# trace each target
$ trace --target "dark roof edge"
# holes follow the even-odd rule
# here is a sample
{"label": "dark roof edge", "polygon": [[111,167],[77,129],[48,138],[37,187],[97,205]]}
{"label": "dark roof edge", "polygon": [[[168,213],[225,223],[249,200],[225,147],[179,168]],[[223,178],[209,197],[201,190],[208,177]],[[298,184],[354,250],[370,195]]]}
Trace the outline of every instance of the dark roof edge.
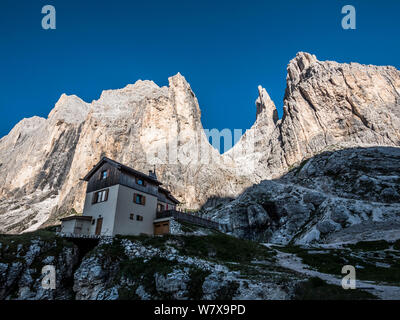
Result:
{"label": "dark roof edge", "polygon": [[87,182],[91,177],[99,168],[102,164],[106,162],[112,165],[120,170],[122,170],[133,174],[139,176],[147,181],[148,181],[157,185],[161,185],[163,184],[159,181],[141,172],[131,168],[116,161],[108,158],[106,157],[102,157],[98,163],[81,179]]}
{"label": "dark roof edge", "polygon": [[98,162],[81,180],[88,181],[91,177],[98,169],[108,158],[104,157],[102,157]]}
{"label": "dark roof edge", "polygon": [[159,191],[160,189],[165,194],[167,198],[171,200],[173,202],[177,204],[181,204],[179,203],[181,202],[174,197],[172,195],[170,191],[162,187],[159,187]]}
{"label": "dark roof edge", "polygon": [[171,195],[173,194],[168,194],[167,197],[173,202],[177,204],[180,204],[180,201],[176,199],[176,198]]}
{"label": "dark roof edge", "polygon": [[60,221],[65,221],[77,219],[78,220],[88,220],[88,221],[93,219],[92,216],[80,216],[76,215],[74,216],[70,216],[63,218],[60,219]]}

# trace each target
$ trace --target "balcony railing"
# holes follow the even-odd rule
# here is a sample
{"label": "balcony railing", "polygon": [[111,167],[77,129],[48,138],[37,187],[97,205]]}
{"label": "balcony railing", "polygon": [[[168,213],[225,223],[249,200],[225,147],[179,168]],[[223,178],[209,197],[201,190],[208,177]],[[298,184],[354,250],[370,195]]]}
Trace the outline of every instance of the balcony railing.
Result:
{"label": "balcony railing", "polygon": [[209,219],[203,218],[187,213],[175,210],[164,210],[166,211],[157,212],[156,216],[157,218],[158,219],[170,217],[173,217],[179,221],[186,222],[201,226],[208,228],[219,230],[220,224],[217,222],[213,221]]}

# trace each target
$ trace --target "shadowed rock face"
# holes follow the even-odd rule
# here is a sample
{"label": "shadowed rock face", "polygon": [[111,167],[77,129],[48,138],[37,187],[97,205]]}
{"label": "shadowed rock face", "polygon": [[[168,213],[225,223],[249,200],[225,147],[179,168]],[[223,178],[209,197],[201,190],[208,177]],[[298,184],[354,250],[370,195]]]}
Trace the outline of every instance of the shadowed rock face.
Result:
{"label": "shadowed rock face", "polygon": [[[275,105],[264,88],[259,87],[259,97],[256,102],[257,116],[255,123],[234,148],[222,156],[210,146],[202,126],[199,104],[190,86],[181,74],[169,78],[169,87],[160,87],[151,81],[139,81],[122,89],[104,91],[98,100],[87,104],[77,97],[62,95],[47,119],[36,117],[23,120],[15,126],[9,134],[0,140],[0,232],[17,232],[36,229],[45,222],[54,223],[60,215],[72,209],[82,211],[85,185],[79,180],[103,155],[145,172],[154,166],[148,155],[160,156],[167,145],[173,142],[178,145],[176,162],[156,161],[158,178],[188,207],[196,208],[212,197],[235,197],[247,187],[264,179],[279,177],[301,161],[325,150],[347,147],[377,145],[398,146],[400,141],[400,72],[392,67],[381,67],[318,61],[315,56],[300,52],[288,65],[287,87],[284,100],[284,117],[278,121]],[[193,160],[206,157],[212,160],[204,162]],[[386,195],[391,198],[391,188]]]}
{"label": "shadowed rock face", "polygon": [[267,241],[286,244],[290,242],[300,243],[354,241],[380,239],[398,239],[400,234],[400,149],[392,147],[373,147],[371,148],[354,148],[322,153],[305,161],[280,179],[264,181],[248,189],[235,200],[212,212],[213,218],[224,222],[226,231],[243,238],[248,238],[259,241]]}

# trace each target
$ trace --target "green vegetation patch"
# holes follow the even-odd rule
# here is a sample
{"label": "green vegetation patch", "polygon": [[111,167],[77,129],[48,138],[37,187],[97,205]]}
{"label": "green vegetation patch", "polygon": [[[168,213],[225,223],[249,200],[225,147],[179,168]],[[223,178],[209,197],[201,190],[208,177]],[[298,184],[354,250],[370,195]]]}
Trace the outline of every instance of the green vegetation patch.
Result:
{"label": "green vegetation patch", "polygon": [[170,246],[174,247],[178,251],[180,255],[185,255],[218,262],[238,262],[243,263],[255,260],[269,260],[275,256],[276,252],[265,247],[255,242],[247,240],[239,239],[219,232],[208,236],[186,235],[174,235],[152,236],[143,235],[139,236],[118,236],[119,239],[125,238],[131,241],[137,241],[145,246],[149,246],[163,250]]}
{"label": "green vegetation patch", "polygon": [[234,281],[229,281],[228,283],[217,290],[216,300],[232,300],[232,299],[235,295],[239,287],[240,286],[238,282]]}
{"label": "green vegetation patch", "polygon": [[143,285],[144,289],[150,294],[155,297],[158,296],[162,299],[169,299],[173,298],[167,295],[160,296],[160,293],[156,290],[155,275],[156,273],[165,275],[173,271],[177,265],[177,261],[170,261],[164,258],[158,257],[154,257],[146,261],[142,258],[137,258],[130,260],[123,260],[120,265],[120,270],[117,279],[124,277],[132,281],[133,285],[129,287],[122,288],[119,292],[121,294],[120,299],[133,299],[136,295],[135,291],[139,285]]}
{"label": "green vegetation patch", "polygon": [[95,255],[101,253],[101,255],[105,256],[111,260],[114,261],[118,261],[128,259],[128,257],[126,256],[124,248],[121,243],[121,239],[116,237],[115,237],[112,242],[111,244],[103,244],[95,248],[96,249],[92,251],[88,254]]}
{"label": "green vegetation patch", "polygon": [[355,244],[348,244],[344,246],[346,247],[354,250],[371,251],[376,251],[389,249],[390,245],[390,243],[384,240],[378,240],[376,241],[362,241]]}
{"label": "green vegetation patch", "polygon": [[296,170],[296,175],[298,174],[307,163],[309,160],[310,159],[306,159],[302,161],[299,165]]}
{"label": "green vegetation patch", "polygon": [[202,299],[203,295],[203,291],[202,287],[206,277],[210,274],[210,271],[199,269],[201,268],[191,267],[189,273],[190,280],[189,281],[187,285],[188,295],[189,298],[194,300],[198,300]]}
{"label": "green vegetation patch", "polygon": [[296,286],[295,291],[294,299],[297,300],[368,300],[377,299],[377,297],[370,293],[359,289],[350,289],[346,290],[339,286],[329,284],[319,278],[311,278],[308,280],[300,283]]}
{"label": "green vegetation patch", "polygon": [[[139,242],[145,246],[158,248],[162,250],[171,247],[175,248],[179,255],[194,257],[225,265],[231,270],[236,271],[240,271],[241,277],[247,279],[258,279],[271,278],[282,270],[276,270],[277,266],[273,263],[276,254],[275,250],[266,247],[254,242],[237,238],[220,233],[216,233],[207,236],[181,235],[149,236],[123,236],[117,237]],[[143,285],[145,291],[154,296],[161,298],[169,299],[171,297],[160,297],[160,293],[156,291],[154,273],[168,274],[177,268],[188,268],[189,276],[189,280],[187,284],[188,298],[193,299],[200,299],[203,295],[202,288],[205,278],[209,275],[209,271],[191,265],[181,264],[178,265],[176,261],[170,261],[159,257],[155,257],[149,260],[137,259],[122,261],[120,265],[120,278],[125,277],[132,280],[131,288],[124,288],[120,290],[121,298],[129,299],[136,296],[135,291],[139,285]],[[220,298],[228,298],[234,295],[237,284],[233,283],[222,288],[219,294]]]}
{"label": "green vegetation patch", "polygon": [[396,241],[395,241],[393,245],[393,249],[398,250],[400,250],[400,239]]}
{"label": "green vegetation patch", "polygon": [[179,250],[180,254],[219,261],[226,262],[234,262],[243,263],[250,262],[254,260],[260,260],[271,259],[275,254],[275,252],[255,242],[236,238],[220,233],[219,234],[204,236],[182,236],[176,237],[179,241],[175,248]]}
{"label": "green vegetation patch", "polygon": [[276,247],[276,249],[285,252],[295,254],[302,259],[303,263],[320,272],[330,274],[341,275],[341,270],[344,265],[353,265],[356,269],[356,278],[362,280],[367,280],[396,285],[400,285],[400,257],[387,250],[391,247],[391,244],[385,241],[372,241],[368,242],[361,242],[347,246],[343,249],[319,249],[305,248],[296,246]]}
{"label": "green vegetation patch", "polygon": [[130,287],[132,286],[124,286],[126,287],[119,288],[118,291],[118,299],[121,300],[139,300],[141,299],[139,295],[136,294],[136,293],[137,286]]}
{"label": "green vegetation patch", "polygon": [[119,289],[119,299],[124,300],[135,300],[140,298],[136,293],[137,288],[142,285],[145,291],[153,297],[169,300],[173,299],[170,293],[164,293],[157,290],[155,274],[166,275],[172,272],[178,268],[189,268],[189,280],[187,283],[188,298],[191,299],[200,300],[203,295],[202,287],[206,277],[210,274],[210,272],[196,267],[183,264],[179,265],[176,261],[170,261],[164,258],[158,257],[154,257],[148,260],[144,260],[143,258],[137,258],[130,260],[121,261],[119,274],[116,278],[118,283],[123,278],[128,279],[131,283],[130,285],[126,285]]}
{"label": "green vegetation patch", "polygon": [[[30,246],[36,244],[40,247],[40,251],[35,253],[34,259],[29,266],[33,280],[37,280],[41,275],[41,270],[45,264],[43,261],[48,257],[54,257],[55,261],[54,263],[58,263],[58,259],[60,255],[65,248],[74,248],[74,244],[66,239],[56,236],[54,227],[47,227],[49,228],[42,229],[32,232],[25,233],[17,235],[0,235],[0,241],[1,245],[0,252],[0,262],[9,264],[18,262],[22,264],[24,271],[27,267],[27,263],[25,257],[30,248]],[[16,280],[8,289],[6,295],[8,295],[12,298],[18,298],[18,284]],[[67,285],[73,280],[63,276],[61,284],[65,286],[65,288],[72,287],[69,291],[71,298],[73,295],[72,286]],[[36,282],[33,281],[32,285]]]}
{"label": "green vegetation patch", "polygon": [[39,256],[39,258],[46,256],[53,256],[57,257],[64,247],[74,247],[73,243],[62,238],[56,236],[55,232],[50,228],[45,229],[40,229],[33,232],[29,232],[17,235],[0,234],[0,241],[1,245],[0,254],[1,262],[6,263],[19,262],[25,262],[23,257],[29,249],[29,247],[34,243],[31,241],[37,240],[43,242],[40,246],[43,248]]}
{"label": "green vegetation patch", "polygon": [[144,246],[150,246],[152,247],[161,249],[161,250],[166,248],[166,244],[169,240],[174,239],[174,236],[169,234],[161,236],[154,236],[144,235],[145,234],[137,236],[119,235],[114,238],[121,240],[121,239],[125,239],[129,240],[133,242],[139,242]]}
{"label": "green vegetation patch", "polygon": [[[186,233],[190,233],[198,231],[202,229],[204,229],[203,228],[196,225],[181,221],[179,221],[179,223],[181,226],[181,230]],[[213,229],[209,229],[210,231]]]}

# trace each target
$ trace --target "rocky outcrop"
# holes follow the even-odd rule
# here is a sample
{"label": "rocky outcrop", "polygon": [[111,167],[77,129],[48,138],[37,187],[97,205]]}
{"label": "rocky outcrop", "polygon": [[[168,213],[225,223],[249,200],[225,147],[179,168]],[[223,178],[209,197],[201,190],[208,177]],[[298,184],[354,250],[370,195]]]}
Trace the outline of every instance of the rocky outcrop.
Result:
{"label": "rocky outcrop", "polygon": [[[201,299],[206,300],[235,299],[289,299],[293,293],[294,286],[299,280],[296,276],[287,274],[282,270],[276,274],[264,274],[261,270],[259,275],[255,276],[258,280],[247,277],[239,271],[235,271],[224,264],[219,252],[214,252],[204,256],[188,256],[184,254],[186,241],[196,241],[195,238],[185,237],[181,238],[177,237],[168,240],[164,239],[165,245],[161,247],[151,245],[151,240],[147,240],[147,245],[136,239],[115,239],[105,244],[100,244],[91,255],[85,258],[75,274],[74,290],[78,299],[104,300],[113,299],[129,299],[152,300],[163,299],[182,300]],[[279,284],[278,280],[283,276],[288,277],[286,284]],[[109,254],[111,246],[115,252],[120,249],[120,256]],[[206,241],[213,238],[200,237],[198,241]],[[250,251],[250,256],[255,253]],[[237,240],[239,244],[243,240]]]}
{"label": "rocky outcrop", "polygon": [[[0,300],[8,299],[27,300],[72,299],[74,294],[70,285],[73,279],[74,272],[79,262],[79,249],[72,243],[59,238],[55,237],[53,233],[45,231],[39,231],[38,234],[29,234],[17,239],[10,236],[4,236],[0,238]],[[48,289],[43,287],[42,282],[44,275],[41,269],[47,265],[53,265],[56,271],[55,276],[55,289]]]}
{"label": "rocky outcrop", "polygon": [[224,231],[240,237],[260,241],[285,244],[292,243],[302,244],[319,243],[353,242],[378,239],[394,240],[400,238],[400,148],[388,147],[373,147],[369,148],[354,148],[324,152],[307,160],[279,179],[273,180],[266,180],[248,189],[236,199],[216,210],[211,211],[213,218],[224,223]]}
{"label": "rocky outcrop", "polygon": [[[395,271],[400,259],[397,253],[400,241],[374,241],[349,244],[306,246],[279,246],[263,245],[229,236],[209,230],[207,236],[183,235],[171,235],[163,237],[131,236],[104,237],[99,240],[75,239],[71,242],[57,237],[51,229],[16,235],[4,235],[0,237],[0,300],[201,300],[275,300],[302,299],[399,299],[398,276]],[[344,262],[357,267],[357,290],[343,290],[339,275]],[[46,288],[42,286],[44,266],[55,266],[56,275],[55,288]],[[253,207],[250,211],[261,213],[261,209]]]}
{"label": "rocky outcrop", "polygon": [[[187,300],[276,299],[289,299],[293,297],[295,287],[303,278],[275,264],[274,251],[257,244],[209,231],[207,236],[186,235],[162,237],[125,237],[105,238],[88,250],[85,239],[75,244],[56,237],[52,233],[41,230],[33,233],[0,237],[0,299],[37,300],[117,300],[156,300],[160,299]],[[41,270],[44,265],[53,265],[56,269],[56,280],[55,289],[45,289],[41,284],[43,277]],[[230,246],[242,251],[243,255],[238,255],[230,249]]]}

